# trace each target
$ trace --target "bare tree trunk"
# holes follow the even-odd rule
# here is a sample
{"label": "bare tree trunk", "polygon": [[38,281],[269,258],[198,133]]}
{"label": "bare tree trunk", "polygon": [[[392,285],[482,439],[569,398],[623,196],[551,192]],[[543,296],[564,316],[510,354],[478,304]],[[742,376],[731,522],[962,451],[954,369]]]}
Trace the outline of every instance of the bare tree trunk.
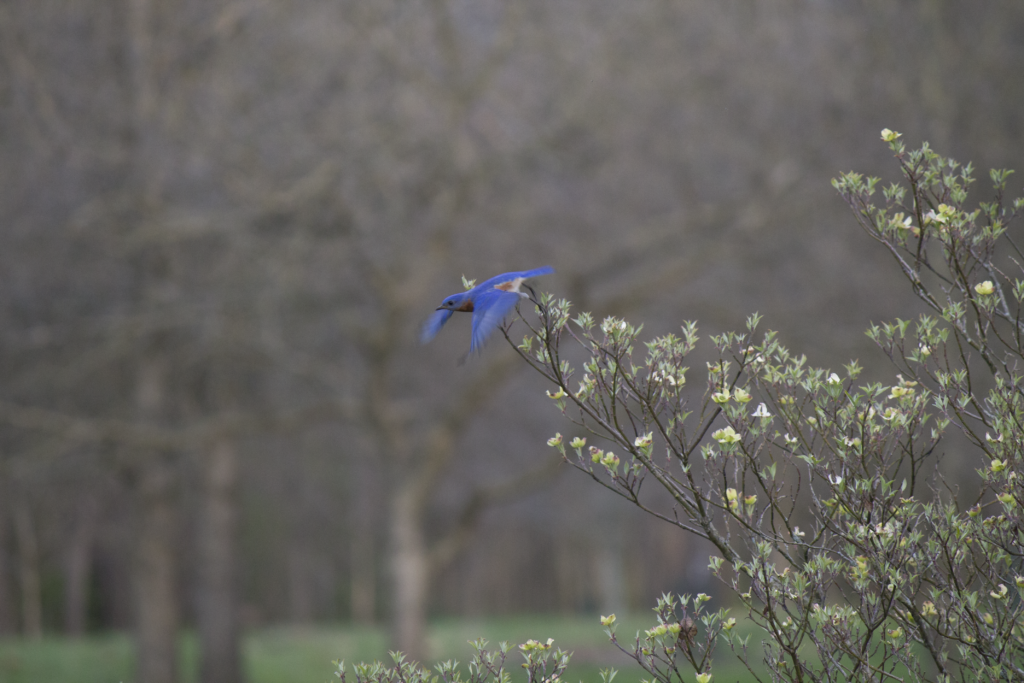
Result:
{"label": "bare tree trunk", "polygon": [[86,627],[89,583],[98,518],[98,502],[95,494],[87,493],[79,505],[75,521],[75,527],[67,551],[64,569],[64,629],[66,634],[75,637],[83,635]]}
{"label": "bare tree trunk", "polygon": [[350,594],[352,619],[359,624],[371,624],[376,620],[377,602],[376,598],[377,586],[376,561],[377,546],[375,539],[377,527],[374,522],[377,514],[380,490],[377,472],[364,456],[355,463],[357,485],[353,487],[350,520],[352,532],[350,554]]}
{"label": "bare tree trunk", "polygon": [[[430,582],[435,569],[461,545],[460,539],[468,538],[471,525],[456,529],[454,541],[430,548],[422,527],[422,520],[432,489],[453,456],[457,439],[466,426],[468,418],[514,368],[511,355],[506,360],[494,363],[461,394],[458,402],[450,408],[426,437],[426,447],[416,454],[417,467],[409,465],[413,458],[400,456],[410,452],[407,446],[409,438],[394,406],[379,392],[371,400],[373,418],[381,428],[387,452],[395,454],[393,464],[401,463],[401,479],[392,493],[389,525],[392,610],[392,636],[396,647],[411,658],[421,661],[427,655],[426,632]],[[376,384],[383,386],[387,383],[385,370]]]}
{"label": "bare tree trunk", "polygon": [[[139,519],[135,542],[135,564],[137,664],[137,680],[141,683],[175,683],[178,677],[177,638],[179,622],[178,599],[176,587],[177,554],[176,457],[170,453],[153,452],[138,455],[143,458],[138,475]],[[167,390],[168,362],[156,351],[151,351],[150,357],[143,359],[138,370],[136,400],[140,417],[153,421],[159,420],[164,409]]]}
{"label": "bare tree trunk", "polygon": [[238,477],[237,446],[229,440],[219,440],[212,447],[204,464],[204,495],[199,544],[199,589],[198,626],[201,650],[200,681],[204,683],[240,683],[243,679],[241,663],[239,613],[235,588],[235,569],[237,514],[235,499]]}
{"label": "bare tree trunk", "polygon": [[42,638],[42,628],[41,586],[38,544],[31,512],[27,502],[19,497],[14,502],[14,517],[18,554],[22,623],[23,635],[32,638]]}
{"label": "bare tree trunk", "polygon": [[627,609],[625,559],[621,539],[611,533],[608,538],[599,539],[594,558],[594,571],[598,596],[599,611],[603,614],[623,613]]}
{"label": "bare tree trunk", "polygon": [[404,486],[395,496],[392,502],[391,527],[391,569],[393,576],[393,641],[398,649],[414,660],[421,661],[426,654],[426,618],[427,592],[429,584],[429,558],[419,518],[420,507],[414,487]]}
{"label": "bare tree trunk", "polygon": [[[11,588],[13,582],[11,560],[9,549],[9,526],[6,506],[0,505],[0,637],[16,634],[17,624],[14,614],[15,606]],[[5,493],[2,480],[0,480],[0,493]]]}
{"label": "bare tree trunk", "polygon": [[307,542],[302,538],[293,539],[288,544],[286,551],[287,555],[286,559],[288,611],[288,620],[296,624],[308,624],[313,620],[314,608],[313,590],[310,584],[311,575],[310,566],[310,553]]}
{"label": "bare tree trunk", "polygon": [[176,473],[173,464],[168,458],[157,456],[143,468],[139,485],[141,505],[136,551],[135,573],[137,614],[136,634],[137,644],[137,680],[141,683],[176,683],[178,675],[177,648],[177,636],[179,619],[176,585],[176,554],[177,516],[175,490]]}
{"label": "bare tree trunk", "polygon": [[376,613],[376,567],[373,528],[368,524],[360,524],[353,531],[351,550],[350,582],[352,619],[358,623],[368,625],[375,621]]}

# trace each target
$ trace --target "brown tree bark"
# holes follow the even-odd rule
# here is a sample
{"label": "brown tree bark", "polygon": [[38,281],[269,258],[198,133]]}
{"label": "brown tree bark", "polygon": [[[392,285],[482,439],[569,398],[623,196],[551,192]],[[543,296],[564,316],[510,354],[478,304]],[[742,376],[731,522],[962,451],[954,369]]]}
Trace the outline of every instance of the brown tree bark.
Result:
{"label": "brown tree bark", "polygon": [[170,457],[161,454],[146,464],[142,470],[138,484],[140,507],[136,543],[135,574],[136,602],[137,679],[141,683],[175,683],[178,679],[178,660],[177,641],[179,614],[176,580],[178,526],[176,492],[177,471]]}
{"label": "brown tree bark", "polygon": [[84,634],[87,623],[88,594],[94,545],[98,522],[98,501],[94,493],[88,491],[79,504],[70,541],[67,548],[64,567],[64,631],[69,636],[78,637]]}
{"label": "brown tree bark", "polygon": [[[137,454],[140,460],[137,470],[136,493],[139,507],[135,543],[135,561],[134,565],[136,600],[137,679],[142,683],[176,683],[178,676],[177,638],[180,618],[176,580],[177,569],[178,513],[177,507],[178,457],[173,451],[150,451]],[[155,347],[139,364],[136,380],[136,404],[140,418],[150,422],[159,422],[166,405],[169,365],[161,350]]]}
{"label": "brown tree bark", "polygon": [[430,580],[429,561],[426,542],[421,524],[422,505],[419,494],[416,490],[418,482],[413,482],[413,486],[401,486],[392,499],[390,524],[392,548],[390,554],[392,578],[393,641],[396,648],[415,661],[422,661],[426,653],[426,627],[428,588]]}
{"label": "brown tree bark", "polygon": [[239,613],[236,590],[237,509],[235,500],[238,481],[238,456],[236,443],[222,438],[213,444],[203,464],[203,512],[200,524],[198,579],[199,583],[198,628],[201,646],[200,661],[200,683],[240,683],[244,680],[241,662]]}
{"label": "brown tree bark", "polygon": [[27,501],[17,497],[14,502],[14,525],[17,544],[19,583],[21,603],[22,629],[23,635],[29,638],[42,638],[42,615],[40,565],[38,542],[31,511]]}
{"label": "brown tree bark", "polygon": [[349,515],[351,527],[350,562],[350,586],[351,616],[354,621],[361,624],[373,624],[377,615],[377,565],[376,561],[378,546],[376,538],[378,527],[375,522],[376,499],[380,497],[381,490],[376,470],[367,457],[358,457],[353,465],[355,472],[352,499]]}
{"label": "brown tree bark", "polygon": [[377,585],[374,536],[372,527],[365,523],[353,529],[350,567],[351,615],[354,622],[368,626],[376,620],[376,595]]}
{"label": "brown tree bark", "polygon": [[[8,506],[0,506],[0,637],[16,634],[17,624],[15,616],[15,604],[11,588],[13,584],[12,565],[12,560],[10,552],[10,528],[8,516]],[[3,493],[5,488],[0,480],[0,493]]]}

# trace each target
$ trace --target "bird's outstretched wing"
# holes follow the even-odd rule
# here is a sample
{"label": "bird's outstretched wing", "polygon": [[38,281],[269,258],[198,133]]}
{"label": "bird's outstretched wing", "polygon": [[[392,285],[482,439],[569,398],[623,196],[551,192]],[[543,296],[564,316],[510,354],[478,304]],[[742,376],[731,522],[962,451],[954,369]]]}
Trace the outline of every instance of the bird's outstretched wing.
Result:
{"label": "bird's outstretched wing", "polygon": [[494,277],[478,285],[475,289],[483,292],[494,288],[502,283],[519,278],[524,280],[530,278],[542,275],[553,273],[554,269],[549,266],[543,267],[527,271],[520,271],[504,273]]}
{"label": "bird's outstretched wing", "polygon": [[432,340],[438,333],[443,326],[453,314],[453,311],[449,309],[439,309],[432,314],[423,325],[420,335],[420,342],[424,344]]}
{"label": "bird's outstretched wing", "polygon": [[545,266],[543,267],[518,273],[516,275],[525,279],[547,274],[550,274],[554,272],[553,268],[549,266]]}
{"label": "bird's outstretched wing", "polygon": [[473,317],[471,345],[469,353],[472,354],[479,350],[488,337],[512,310],[521,297],[518,293],[499,290],[491,290],[481,293],[476,299]]}

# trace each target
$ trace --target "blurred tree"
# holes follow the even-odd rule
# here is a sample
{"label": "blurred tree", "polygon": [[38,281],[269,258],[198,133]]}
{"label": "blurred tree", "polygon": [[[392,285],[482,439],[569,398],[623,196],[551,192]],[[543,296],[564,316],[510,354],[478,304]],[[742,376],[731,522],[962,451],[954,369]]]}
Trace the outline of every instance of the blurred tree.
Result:
{"label": "blurred tree", "polygon": [[[17,632],[17,626],[15,618],[15,604],[12,591],[13,581],[13,571],[10,547],[10,531],[8,506],[4,506],[0,511],[0,636],[10,636]],[[0,479],[0,491],[6,493],[6,481]],[[4,499],[10,500],[5,494]]]}
{"label": "blurred tree", "polygon": [[38,538],[32,512],[28,502],[24,496],[16,496],[12,502],[14,525],[19,560],[18,567],[19,593],[22,623],[22,632],[26,637],[37,639],[42,638],[42,596],[40,555]]}
{"label": "blurred tree", "polygon": [[88,618],[88,588],[91,577],[90,571],[94,556],[94,548],[100,517],[98,491],[88,489],[78,494],[74,504],[72,526],[64,560],[64,605],[63,626],[66,634],[77,637],[85,634]]}
{"label": "blurred tree", "polygon": [[[0,5],[0,324],[5,459],[39,463],[41,482],[52,482],[83,440],[96,447],[95,466],[120,471],[152,513],[103,517],[103,558],[112,558],[115,518],[164,528],[163,556],[196,563],[158,578],[182,619],[196,618],[207,654],[233,669],[238,593],[269,619],[295,615],[372,617],[386,600],[411,643],[432,600],[439,610],[512,608],[524,600],[491,592],[501,554],[474,562],[479,601],[431,598],[431,581],[468,540],[487,500],[505,499],[516,486],[482,486],[481,482],[511,481],[536,465],[526,432],[547,429],[520,399],[537,387],[514,375],[503,353],[491,350],[462,369],[454,361],[466,348],[465,321],[456,320],[429,349],[416,347],[417,325],[458,280],[551,262],[559,273],[546,283],[597,314],[641,312],[660,333],[684,317],[699,317],[713,330],[735,325],[748,310],[764,310],[799,347],[844,359],[860,353],[865,318],[894,315],[893,283],[855,236],[827,229],[845,210],[822,184],[838,163],[871,167],[862,131],[896,126],[981,153],[982,165],[1005,165],[1020,141],[1023,6],[1004,0],[981,12],[964,0],[930,4],[843,3],[640,0],[632,3],[432,0],[338,3],[331,0],[122,0],[102,5],[15,0]],[[492,517],[494,536],[519,545],[560,543],[547,532],[557,505],[537,505],[529,522]],[[595,595],[589,570],[559,583],[554,561],[546,581],[573,594],[551,602],[584,606]],[[404,582],[382,590],[378,571],[389,564]],[[247,562],[230,556],[238,530],[247,535]],[[42,498],[33,500],[40,524],[53,525]],[[299,560],[290,579],[283,565],[290,544]],[[567,534],[600,504],[587,499]],[[321,418],[336,422],[313,435],[303,426]],[[330,581],[346,581],[350,589],[335,601]]]}

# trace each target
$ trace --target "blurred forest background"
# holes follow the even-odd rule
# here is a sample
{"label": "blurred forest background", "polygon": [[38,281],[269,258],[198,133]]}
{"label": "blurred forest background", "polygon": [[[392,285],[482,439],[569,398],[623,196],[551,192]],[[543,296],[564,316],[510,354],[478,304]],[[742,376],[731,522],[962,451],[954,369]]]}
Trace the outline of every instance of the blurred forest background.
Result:
{"label": "blurred forest background", "polygon": [[1024,166],[1024,2],[1010,0],[519,0],[1,0],[0,5],[0,636],[130,629],[137,642],[139,681],[161,683],[175,680],[174,633],[193,627],[203,648],[203,681],[240,681],[237,641],[240,630],[276,623],[392,621],[395,645],[424,657],[423,621],[431,615],[647,610],[663,590],[711,591],[705,550],[560,468],[545,439],[565,427],[543,389],[500,338],[464,366],[456,364],[469,345],[468,316],[455,318],[429,347],[417,345],[417,328],[444,296],[499,272],[553,265],[535,285],[596,313],[643,321],[652,336],[697,318],[704,334],[737,328],[757,310],[790,346],[824,367],[859,358],[870,374],[889,371],[862,331],[873,321],[914,316],[919,308],[885,253],[858,229],[828,180],[850,168],[895,179],[897,170],[878,134],[885,126],[981,169]]}

